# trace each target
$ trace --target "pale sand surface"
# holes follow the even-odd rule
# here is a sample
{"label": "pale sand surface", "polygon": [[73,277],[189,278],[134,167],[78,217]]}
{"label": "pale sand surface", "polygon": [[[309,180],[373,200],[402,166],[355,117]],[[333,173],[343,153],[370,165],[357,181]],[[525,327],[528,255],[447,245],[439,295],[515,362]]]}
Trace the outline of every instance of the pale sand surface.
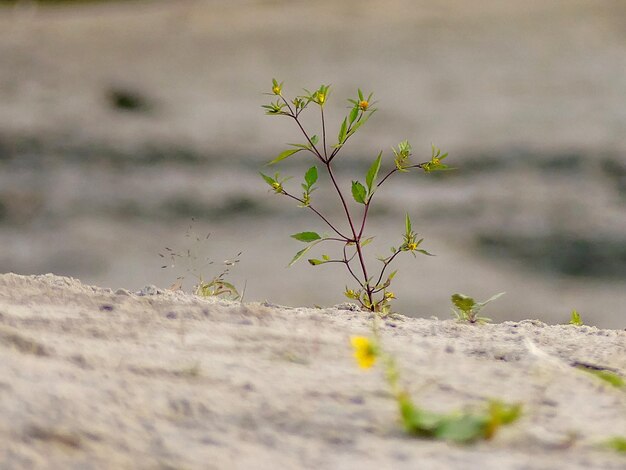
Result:
{"label": "pale sand surface", "polygon": [[[426,319],[401,318],[387,321],[381,332],[387,349],[396,354],[406,384],[419,404],[440,411],[479,405],[488,397],[524,402],[525,417],[490,442],[464,447],[408,438],[399,430],[396,411],[379,370],[360,371],[351,356],[349,336],[369,333],[368,314],[338,308],[314,309],[205,300],[181,293],[144,289],[143,295],[88,286],[67,277],[0,275],[0,469],[78,468],[221,469],[556,469],[624,469],[624,457],[594,448],[593,443],[612,434],[626,434],[626,395],[566,365],[576,360],[626,370],[626,332],[589,327],[551,326],[535,321],[510,322],[479,327]],[[570,448],[559,448],[571,432],[579,436]],[[529,353],[528,341],[549,356]]]}

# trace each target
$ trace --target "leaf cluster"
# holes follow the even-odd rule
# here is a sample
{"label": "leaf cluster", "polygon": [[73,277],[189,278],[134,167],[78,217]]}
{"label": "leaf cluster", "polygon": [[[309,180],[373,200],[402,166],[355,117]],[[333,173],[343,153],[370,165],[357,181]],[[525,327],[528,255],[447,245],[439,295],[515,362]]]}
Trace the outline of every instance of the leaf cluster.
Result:
{"label": "leaf cluster", "polygon": [[451,300],[454,306],[452,310],[453,314],[457,319],[458,321],[472,323],[487,323],[492,320],[489,318],[479,316],[480,311],[489,303],[497,299],[506,293],[502,292],[495,295],[483,302],[477,302],[472,298],[460,293],[456,293],[451,296]]}

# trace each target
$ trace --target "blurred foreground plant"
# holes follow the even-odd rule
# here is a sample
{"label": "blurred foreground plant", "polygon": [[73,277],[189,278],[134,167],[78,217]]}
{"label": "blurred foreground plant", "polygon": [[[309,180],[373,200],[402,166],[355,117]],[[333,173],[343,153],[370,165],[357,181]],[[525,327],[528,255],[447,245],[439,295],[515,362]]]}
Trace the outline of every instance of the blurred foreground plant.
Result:
{"label": "blurred foreground plant", "polygon": [[[354,289],[346,287],[345,294],[348,298],[355,300],[364,308],[376,312],[389,313],[389,302],[396,296],[389,288],[396,271],[386,274],[390,265],[400,253],[431,255],[421,247],[422,239],[413,231],[410,216],[406,214],[403,240],[399,246],[391,248],[391,255],[377,258],[382,265],[374,275],[365,258],[364,249],[374,238],[365,235],[368,214],[375,194],[379,187],[393,175],[419,169],[427,173],[450,169],[443,162],[447,155],[433,145],[430,159],[420,163],[411,162],[412,148],[408,141],[400,142],[396,148],[392,148],[394,165],[379,176],[382,167],[383,151],[379,152],[364,178],[364,183],[352,179],[350,190],[354,203],[349,204],[345,188],[341,187],[335,174],[333,162],[348,141],[376,111],[371,93],[366,96],[359,88],[355,99],[349,99],[349,112],[342,122],[335,141],[328,134],[324,110],[329,98],[330,86],[324,84],[314,91],[305,90],[305,94],[288,99],[283,93],[283,84],[273,79],[271,93],[277,99],[263,107],[268,115],[288,117],[294,122],[304,137],[304,142],[292,144],[268,164],[273,165],[300,152],[309,153],[319,163],[331,186],[345,215],[346,227],[341,228],[312,205],[312,193],[318,189],[318,167],[313,165],[306,172],[301,187],[301,195],[296,195],[284,185],[289,178],[282,178],[278,172],[271,176],[261,173],[262,177],[275,193],[286,196],[311,211],[324,222],[331,231],[331,235],[308,231],[294,233],[291,237],[308,245],[296,254],[289,264],[291,266],[315,246],[324,242],[334,242],[342,245],[342,256],[335,258],[322,254],[320,259],[311,258],[307,261],[314,266],[334,263],[343,264],[358,286]],[[301,114],[311,106],[319,111],[321,127],[321,137],[306,130],[301,119]],[[361,208],[358,216],[354,204]]]}
{"label": "blurred foreground plant", "polygon": [[372,338],[360,336],[351,338],[351,342],[354,349],[354,355],[359,366],[364,369],[370,369],[379,359],[384,369],[386,380],[397,403],[401,420],[404,428],[407,433],[417,436],[461,443],[468,443],[482,439],[491,439],[502,426],[513,423],[521,417],[522,408],[520,404],[507,404],[498,400],[488,400],[485,410],[472,413],[466,412],[438,413],[432,412],[417,406],[408,393],[400,384],[400,375],[395,358],[382,348],[376,325],[374,325],[374,334]]}

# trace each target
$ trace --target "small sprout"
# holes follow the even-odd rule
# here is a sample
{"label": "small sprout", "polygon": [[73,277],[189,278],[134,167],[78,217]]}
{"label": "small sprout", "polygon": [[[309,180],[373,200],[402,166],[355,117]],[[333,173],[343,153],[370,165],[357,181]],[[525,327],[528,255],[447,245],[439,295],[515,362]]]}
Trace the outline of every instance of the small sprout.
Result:
{"label": "small sprout", "polygon": [[479,316],[480,311],[490,302],[504,295],[504,292],[495,295],[483,302],[477,302],[472,298],[459,293],[454,294],[451,296],[451,300],[455,308],[452,309],[454,315],[458,321],[463,322],[484,324],[485,323],[489,323],[491,319]]}
{"label": "small sprout", "polygon": [[373,341],[366,337],[360,336],[354,336],[350,340],[355,353],[353,355],[356,360],[359,367],[363,369],[369,369],[375,364],[378,353],[377,347]]}
{"label": "small sprout", "polygon": [[569,323],[570,325],[579,326],[583,326],[584,324],[580,315],[576,309],[572,310],[570,319]]}

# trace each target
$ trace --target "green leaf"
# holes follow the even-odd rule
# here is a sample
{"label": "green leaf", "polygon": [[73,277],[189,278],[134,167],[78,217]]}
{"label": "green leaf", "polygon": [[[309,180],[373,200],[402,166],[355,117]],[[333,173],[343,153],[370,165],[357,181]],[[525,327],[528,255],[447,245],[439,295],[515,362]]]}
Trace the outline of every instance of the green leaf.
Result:
{"label": "green leaf", "polygon": [[350,131],[348,135],[349,136],[353,135],[362,125],[366,123],[369,118],[378,110],[374,109],[373,109],[366,114],[363,115],[363,116],[360,120],[356,122]]}
{"label": "green leaf", "polygon": [[312,145],[316,145],[318,143],[319,139],[317,135],[313,135],[310,139],[310,140],[312,144]]}
{"label": "green leaf", "polygon": [[289,143],[288,145],[298,148],[302,149],[303,150],[307,150],[311,147],[308,145],[303,144]]}
{"label": "green leaf", "polygon": [[342,123],[338,136],[338,143],[341,144],[345,141],[346,137],[348,123],[347,122],[347,118],[345,118]]}
{"label": "green leaf", "polygon": [[260,173],[263,178],[266,182],[268,184],[271,186],[273,186],[273,185],[276,181],[275,179],[262,173]]}
{"label": "green leaf", "polygon": [[288,265],[288,267],[292,266],[294,264],[307,252],[313,247],[317,244],[324,240],[323,238],[311,242],[303,249],[298,252],[293,258]]}
{"label": "green leaf", "polygon": [[381,164],[382,156],[382,150],[376,159],[369,169],[366,176],[366,182],[368,189],[368,193],[371,194],[373,185],[375,182],[379,172]]}
{"label": "green leaf", "polygon": [[305,232],[302,232],[291,235],[291,238],[293,238],[297,240],[302,242],[309,243],[321,239],[321,237],[318,233],[309,231]]}
{"label": "green leaf", "polygon": [[364,100],[364,96],[361,90],[362,89],[358,89],[358,96],[360,101],[363,101]]}
{"label": "green leaf", "polygon": [[504,295],[505,295],[505,292],[502,292],[497,294],[482,302],[479,302],[478,305],[483,306],[484,306],[493,301],[499,298]]}
{"label": "green leaf", "polygon": [[360,245],[362,247],[364,247],[368,245],[373,241],[375,237],[371,237],[361,240]]}
{"label": "green leaf", "polygon": [[474,299],[459,293],[456,293],[451,296],[451,300],[454,305],[460,310],[464,312],[471,312],[474,307],[475,307],[476,303]]}
{"label": "green leaf", "polygon": [[305,174],[304,178],[307,186],[310,188],[314,185],[318,178],[318,171],[316,167],[317,166],[311,166],[313,167],[309,168]]}
{"label": "green leaf", "polygon": [[318,259],[308,259],[309,264],[314,265],[312,266],[320,265],[325,263],[326,262]]}
{"label": "green leaf", "polygon": [[423,249],[416,249],[418,250],[414,250],[422,254],[429,256],[436,256],[427,251]]}
{"label": "green leaf", "polygon": [[366,193],[366,189],[365,188],[362,184],[357,181],[352,181],[352,194],[355,201],[362,204],[365,204]]}
{"label": "green leaf", "polygon": [[407,236],[409,236],[412,232],[412,226],[410,218],[408,214],[408,212],[405,216],[405,228]]}
{"label": "green leaf", "polygon": [[289,149],[284,151],[278,155],[275,159],[271,161],[268,165],[272,165],[281,161],[285,159],[302,150],[304,149],[300,148],[297,148],[295,149]]}
{"label": "green leaf", "polygon": [[296,263],[305,253],[311,249],[313,245],[308,245],[308,246],[296,253],[296,254],[292,259],[288,265],[288,267],[289,267]]}
{"label": "green leaf", "polygon": [[356,107],[353,107],[349,115],[349,122],[351,126],[357,118],[358,116],[359,111],[359,107],[358,106],[354,106]]}

